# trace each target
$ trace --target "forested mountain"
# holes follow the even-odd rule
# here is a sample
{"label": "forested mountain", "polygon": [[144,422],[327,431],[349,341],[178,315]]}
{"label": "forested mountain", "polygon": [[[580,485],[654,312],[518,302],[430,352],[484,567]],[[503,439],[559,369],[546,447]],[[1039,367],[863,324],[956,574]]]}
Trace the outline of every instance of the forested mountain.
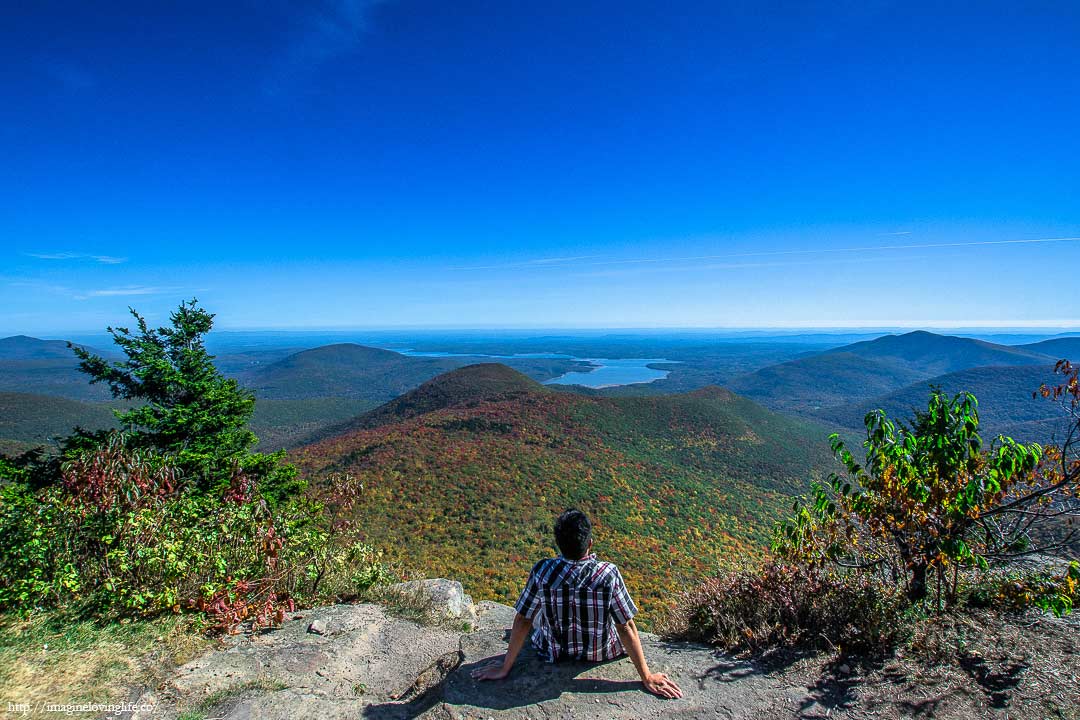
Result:
{"label": "forested mountain", "polygon": [[872,340],[855,343],[829,352],[845,352],[908,369],[921,375],[933,376],[979,366],[1037,364],[1046,362],[1046,354],[1027,349],[991,343],[976,339],[937,334],[924,331],[916,331],[899,335],[888,335]]}
{"label": "forested mountain", "polygon": [[[631,336],[517,339],[507,346],[463,342],[451,346],[453,350],[485,352],[603,351],[616,354],[668,356],[676,362],[656,365],[672,372],[666,380],[598,389],[567,386],[558,391],[600,397],[656,396],[721,384],[778,412],[819,421],[836,428],[859,428],[865,411],[879,407],[908,411],[932,385],[976,393],[992,431],[1014,433],[1023,438],[1044,440],[1054,409],[1029,402],[1033,378],[1062,357],[1080,358],[1080,337],[1071,336],[1012,346],[918,331],[828,348],[823,344],[793,344],[781,337],[775,342],[718,342],[704,345],[695,337],[662,338],[643,335],[637,348]],[[281,346],[225,348],[214,364],[255,393],[259,401],[252,424],[265,449],[291,447],[359,427],[357,417],[439,376],[479,360],[470,356],[420,357],[346,342],[301,350]],[[79,423],[92,428],[111,424],[111,412],[92,405],[112,400],[105,386],[89,384],[65,341],[16,336],[0,339],[0,391],[78,400],[91,406],[50,402],[8,404],[7,427],[42,427],[41,420],[50,413],[48,428],[69,429]],[[510,357],[496,367],[511,366],[537,383],[589,365],[581,360],[555,357]],[[37,434],[0,430],[0,440],[16,441],[21,448]],[[431,402],[425,391],[379,411],[385,414],[407,402]],[[439,384],[445,390],[451,385],[447,375]],[[361,420],[370,426],[377,416]],[[549,347],[540,340],[560,343]]]}
{"label": "forested mountain", "polygon": [[89,403],[58,397],[37,394],[0,392],[0,452],[19,452],[39,445],[51,446],[53,439],[67,437],[76,426],[92,429],[115,427],[116,422],[109,406],[101,403]]}
{"label": "forested mountain", "polygon": [[875,399],[946,374],[978,367],[994,366],[1013,367],[1027,365],[1042,366],[1054,364],[1052,356],[1027,347],[1012,347],[976,340],[917,331],[901,335],[892,335],[844,346],[815,355],[764,368],[736,379],[726,386],[775,410],[810,417],[831,417],[833,408],[848,407]]}
{"label": "forested mountain", "polygon": [[426,382],[415,389],[370,412],[351,418],[340,424],[326,427],[319,433],[320,437],[327,437],[355,430],[369,428],[410,419],[419,415],[454,406],[467,407],[488,400],[518,397],[524,394],[548,391],[545,387],[528,377],[504,365],[497,363],[482,363],[453,370]]}
{"label": "forested mountain", "polygon": [[1056,379],[1051,365],[1027,365],[1008,367],[979,367],[939,376],[912,384],[904,388],[869,400],[832,407],[817,414],[822,420],[853,428],[862,428],[866,413],[882,408],[891,418],[912,418],[914,409],[924,410],[931,387],[938,387],[950,394],[970,391],[979,401],[979,412],[984,439],[988,441],[1001,433],[1017,440],[1047,442],[1063,425],[1065,417],[1060,406],[1043,398],[1033,398],[1033,394],[1043,383],[1052,384]]}
{"label": "forested mountain", "polygon": [[[460,357],[410,357],[396,352],[348,343],[341,343],[299,352],[266,366],[255,369],[239,376],[241,383],[254,391],[259,398],[290,399],[321,397],[347,397],[384,402],[399,396],[438,375],[474,362],[476,358]],[[524,358],[507,361],[539,381],[555,377],[572,368],[587,367],[584,363],[564,359]]]}
{"label": "forested mountain", "polygon": [[78,360],[66,342],[57,340],[43,340],[26,336],[14,336],[0,339],[0,392],[31,393],[63,397],[79,400],[98,401],[107,400],[110,396],[107,390],[100,386],[91,386],[86,377],[78,369]]}
{"label": "forested mountain", "polygon": [[790,414],[812,415],[821,409],[856,400],[869,399],[916,381],[921,376],[907,368],[845,352],[830,352],[767,367],[736,379],[726,386],[730,390],[753,399],[772,409]]}
{"label": "forested mountain", "polygon": [[620,563],[646,608],[655,610],[680,581],[709,572],[719,563],[761,551],[775,519],[793,495],[833,466],[822,428],[773,413],[720,387],[686,394],[635,398],[601,398],[550,391],[511,369],[491,364],[471,366],[443,375],[357,421],[353,429],[299,449],[292,456],[313,479],[346,472],[364,486],[359,520],[372,541],[418,569],[463,579],[478,595],[509,600],[520,588],[520,578],[537,559],[551,554],[550,521],[566,506],[581,506],[596,518],[599,553]]}
{"label": "forested mountain", "polygon": [[1071,359],[1075,361],[1080,360],[1080,336],[1053,338],[1039,342],[1023,345],[1018,347],[1028,351],[1048,355],[1057,359]]}

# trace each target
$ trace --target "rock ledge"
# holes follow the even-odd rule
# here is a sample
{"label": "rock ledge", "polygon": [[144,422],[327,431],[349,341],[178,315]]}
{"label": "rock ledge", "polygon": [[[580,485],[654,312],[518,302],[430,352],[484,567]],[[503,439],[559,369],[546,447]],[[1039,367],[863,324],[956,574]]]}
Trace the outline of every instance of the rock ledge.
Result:
{"label": "rock ledge", "polygon": [[476,682],[470,671],[503,655],[515,610],[490,601],[473,604],[457,583],[439,579],[412,585],[408,591],[425,591],[453,618],[469,617],[469,632],[461,632],[462,623],[428,626],[397,618],[380,606],[369,604],[327,606],[295,614],[278,629],[256,635],[227,638],[225,645],[181,667],[163,687],[143,695],[138,702],[154,706],[152,711],[131,717],[173,720],[188,711],[226,720],[304,720],[437,718],[441,719],[506,718],[595,718],[614,719],[798,717],[800,705],[806,707],[807,692],[701,646],[666,643],[654,635],[641,635],[651,667],[670,675],[683,687],[685,698],[665,701],[645,693],[630,662],[626,659],[600,664],[546,664],[528,647],[522,654],[511,677],[501,682]]}

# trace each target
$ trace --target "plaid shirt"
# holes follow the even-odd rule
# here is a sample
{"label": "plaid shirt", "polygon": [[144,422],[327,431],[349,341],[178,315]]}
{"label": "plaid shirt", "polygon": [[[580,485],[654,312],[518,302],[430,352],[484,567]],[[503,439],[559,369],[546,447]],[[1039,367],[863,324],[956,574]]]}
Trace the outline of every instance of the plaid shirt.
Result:
{"label": "plaid shirt", "polygon": [[625,653],[614,626],[627,623],[638,611],[628,592],[618,568],[612,563],[599,561],[591,554],[576,562],[562,557],[543,560],[534,566],[526,586],[516,605],[517,611],[534,622],[533,644],[550,663],[565,659],[596,661],[613,659]]}

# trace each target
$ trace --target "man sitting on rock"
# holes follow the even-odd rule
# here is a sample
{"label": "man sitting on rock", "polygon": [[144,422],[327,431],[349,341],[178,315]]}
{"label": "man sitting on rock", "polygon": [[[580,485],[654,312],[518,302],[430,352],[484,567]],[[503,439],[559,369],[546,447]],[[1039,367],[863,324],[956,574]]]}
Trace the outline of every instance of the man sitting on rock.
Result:
{"label": "man sitting on rock", "polygon": [[533,568],[524,591],[518,601],[508,649],[502,661],[474,670],[473,677],[480,680],[498,680],[507,677],[531,629],[533,645],[548,662],[557,662],[562,660],[605,661],[628,655],[638,672],[646,690],[664,698],[678,698],[682,696],[680,688],[664,674],[650,672],[633,618],[637,611],[617,567],[611,563],[599,561],[591,552],[593,544],[591,523],[583,512],[571,508],[558,517],[554,530],[561,557],[540,561]]}

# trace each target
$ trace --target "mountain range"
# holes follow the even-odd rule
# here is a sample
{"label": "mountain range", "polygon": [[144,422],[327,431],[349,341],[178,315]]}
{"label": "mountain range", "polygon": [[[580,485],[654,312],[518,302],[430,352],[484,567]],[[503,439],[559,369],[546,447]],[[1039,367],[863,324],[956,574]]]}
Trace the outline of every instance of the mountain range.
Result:
{"label": "mountain range", "polygon": [[[304,350],[227,353],[215,359],[221,369],[256,394],[258,401],[252,425],[266,450],[294,446],[330,425],[343,422],[396,397],[441,373],[476,362],[478,357],[415,357],[346,342]],[[111,427],[111,413],[73,403],[59,404],[48,398],[60,398],[87,403],[104,403],[112,399],[104,385],[90,385],[86,375],[79,371],[77,359],[64,341],[17,336],[0,339],[0,392],[19,393],[19,401],[9,403],[9,424],[0,426],[0,439],[25,445],[67,433],[75,425]],[[562,358],[511,358],[505,362],[540,381],[556,377],[571,370],[589,368],[588,363]],[[6,429],[24,423],[35,428],[35,433]],[[46,408],[50,409],[51,424],[42,425],[40,419]],[[112,356],[94,348],[86,348],[101,356]]]}
{"label": "mountain range", "polygon": [[774,410],[833,425],[860,428],[866,413],[880,407],[899,417],[910,417],[912,408],[923,408],[932,386],[951,392],[971,391],[980,401],[987,434],[1015,432],[1019,439],[1048,440],[1047,432],[1060,415],[1060,409],[1031,395],[1041,384],[1054,382],[1053,366],[1058,359],[1069,356],[1080,357],[1080,338],[1069,337],[1016,346],[1005,346],[974,339],[918,331],[860,342],[759,369],[735,379],[725,386]]}
{"label": "mountain range", "polygon": [[[1048,440],[1053,436],[1058,410],[1049,403],[1032,400],[1030,395],[1042,382],[1053,382],[1052,365],[1061,357],[1080,357],[1080,337],[1070,336],[1011,346],[919,331],[834,346],[811,335],[803,345],[782,337],[776,342],[712,342],[679,335],[666,347],[661,337],[643,336],[643,346],[635,350],[631,336],[568,339],[552,338],[557,350],[640,353],[677,359],[660,367],[670,371],[668,378],[651,383],[596,389],[563,386],[559,390],[594,396],[650,396],[687,392],[709,385],[720,385],[782,413],[818,422],[826,429],[858,430],[867,411],[880,407],[903,416],[923,404],[931,386],[939,386],[950,392],[971,391],[980,399],[987,434],[1007,433],[1025,440]],[[478,356],[420,357],[349,343],[337,343],[310,349],[275,347],[227,351],[215,359],[221,369],[257,394],[258,401],[253,425],[265,449],[292,447],[356,426],[358,417],[441,374],[484,359]],[[7,423],[0,427],[0,438],[20,447],[63,434],[76,424],[109,426],[112,417],[100,407],[110,399],[104,386],[89,385],[64,341],[17,336],[0,339],[0,391],[16,394],[8,403]],[[591,366],[586,361],[561,357],[508,357],[500,360],[539,382]],[[453,347],[468,352],[539,352],[548,346],[518,339],[502,348],[493,340]],[[47,398],[63,398],[88,404],[56,403]],[[33,432],[15,429],[22,423]]]}

